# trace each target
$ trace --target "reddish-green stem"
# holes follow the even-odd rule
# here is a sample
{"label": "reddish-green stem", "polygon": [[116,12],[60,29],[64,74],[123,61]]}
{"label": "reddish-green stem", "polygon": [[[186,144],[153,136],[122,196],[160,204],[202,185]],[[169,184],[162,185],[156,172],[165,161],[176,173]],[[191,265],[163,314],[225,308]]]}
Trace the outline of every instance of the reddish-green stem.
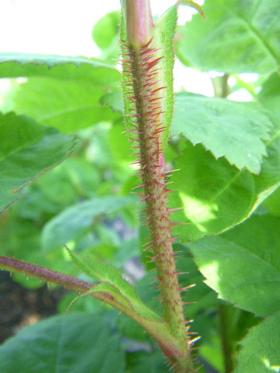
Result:
{"label": "reddish-green stem", "polygon": [[[161,300],[165,319],[169,326],[171,332],[178,341],[184,352],[184,356],[179,362],[175,362],[174,367],[176,372],[193,372],[190,349],[187,333],[183,307],[175,262],[175,256],[172,245],[173,241],[171,229],[170,210],[167,204],[167,194],[164,156],[162,150],[161,133],[164,129],[162,123],[163,113],[162,100],[161,96],[164,88],[161,83],[158,64],[161,59],[154,40],[150,21],[151,15],[149,11],[148,0],[136,0],[134,10],[132,0],[127,0],[126,23],[127,43],[124,54],[124,86],[126,95],[130,102],[130,121],[135,130],[137,143],[139,148],[139,156],[140,171],[144,191],[143,196],[146,206],[147,223],[151,237],[150,247],[153,253],[152,259],[156,267]],[[130,20],[131,15],[134,21],[132,28]],[[143,7],[139,6],[142,1]],[[147,21],[142,20],[146,17]]]}
{"label": "reddish-green stem", "polygon": [[142,326],[158,343],[162,350],[166,355],[171,357],[175,360],[179,360],[185,355],[175,337],[170,333],[168,326],[161,320],[151,320],[140,315],[125,307],[108,291],[98,292],[90,291],[94,289],[94,285],[65,274],[57,272],[51,270],[37,265],[24,262],[20,260],[8,257],[0,256],[0,269],[18,273],[23,273],[24,275],[39,279],[49,283],[53,283],[82,294],[87,294],[112,306],[130,317]]}
{"label": "reddish-green stem", "polygon": [[152,32],[153,28],[153,20],[151,14],[150,0],[125,0],[126,14],[126,19],[127,31],[128,43],[134,47],[138,48],[148,43],[151,37]]}
{"label": "reddish-green stem", "polygon": [[16,271],[17,273],[21,273],[27,276],[33,277],[41,280],[45,282],[48,282],[59,285],[73,291],[81,293],[88,291],[93,285],[87,282],[78,279],[68,275],[53,271],[43,267],[32,264],[16,259],[4,256],[0,256],[0,268],[4,270],[11,271]]}

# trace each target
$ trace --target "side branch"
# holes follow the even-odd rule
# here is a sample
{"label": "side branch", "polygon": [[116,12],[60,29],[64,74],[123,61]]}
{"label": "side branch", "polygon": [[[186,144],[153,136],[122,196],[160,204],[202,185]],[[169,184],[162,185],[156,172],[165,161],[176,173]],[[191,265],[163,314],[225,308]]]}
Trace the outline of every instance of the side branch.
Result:
{"label": "side branch", "polygon": [[95,285],[85,281],[80,280],[74,277],[50,270],[46,268],[9,257],[0,256],[0,269],[23,274],[35,278],[43,280],[43,281],[56,284],[73,291],[83,294],[87,294],[119,310],[142,326],[158,343],[164,354],[172,360],[180,359],[184,356],[184,352],[174,337],[170,332],[167,324],[162,320],[153,320],[142,316],[133,310],[124,306],[113,294],[108,291],[107,290],[94,292]]}
{"label": "side branch", "polygon": [[77,292],[82,293],[87,291],[93,287],[93,285],[85,281],[80,280],[74,277],[44,268],[40,266],[24,262],[20,260],[4,256],[0,256],[0,269],[1,269],[13,272],[22,273],[25,275],[48,282],[59,285],[63,287]]}

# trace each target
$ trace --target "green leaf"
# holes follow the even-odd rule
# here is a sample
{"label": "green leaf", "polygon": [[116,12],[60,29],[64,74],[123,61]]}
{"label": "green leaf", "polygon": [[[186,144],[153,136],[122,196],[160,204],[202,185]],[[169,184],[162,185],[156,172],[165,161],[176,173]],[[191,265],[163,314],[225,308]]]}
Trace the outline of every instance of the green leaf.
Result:
{"label": "green leaf", "polygon": [[187,216],[187,224],[182,227],[178,226],[178,232],[185,241],[196,239],[206,234],[215,234],[239,223],[247,217],[254,208],[257,197],[253,177],[248,171],[244,170],[240,171],[227,163],[225,159],[214,160],[216,159],[200,145],[193,146],[188,142],[185,148],[180,155],[175,161],[175,169],[181,170],[173,174],[171,181],[175,182],[177,194],[171,193],[172,204],[176,207],[182,206],[184,211],[176,214],[174,219],[180,221],[185,221]]}
{"label": "green leaf", "polygon": [[181,29],[178,38],[177,51],[178,55],[182,62],[186,61],[190,62],[193,66],[206,70],[213,70],[231,73],[249,72],[264,73],[270,73],[279,70],[280,48],[278,38],[280,27],[279,22],[280,12],[280,8],[275,0],[258,1],[258,0],[245,1],[239,0],[207,0],[203,9],[207,18],[203,18],[199,15],[195,15],[190,23],[188,23]]}
{"label": "green leaf", "polygon": [[99,280],[101,282],[94,285],[88,292],[108,303],[138,323],[156,339],[162,344],[170,343],[170,348],[174,343],[177,344],[170,332],[167,325],[158,314],[144,304],[135,291],[134,287],[122,278],[122,273],[115,268],[107,264],[94,260],[87,256],[85,261],[79,258],[73,251],[69,250],[68,251],[72,259],[79,269],[84,272],[95,280]]}
{"label": "green leaf", "polygon": [[280,366],[280,352],[279,348],[280,342],[280,313],[276,313],[276,314],[266,319],[256,327],[252,328],[246,337],[241,343],[242,347],[237,359],[237,365],[235,373],[253,372],[256,373],[275,373],[279,372]]}
{"label": "green leaf", "polygon": [[158,350],[154,350],[150,352],[138,351],[130,353],[129,356],[128,363],[129,365],[127,373],[144,373],[142,372],[151,373],[169,373],[170,370],[163,358],[162,354]]}
{"label": "green leaf", "polygon": [[262,87],[261,91],[257,97],[257,98],[269,113],[269,114],[276,125],[280,128],[280,77],[278,73],[275,73],[270,76],[264,83]]}
{"label": "green leaf", "polygon": [[181,170],[173,175],[172,179],[175,183],[177,193],[171,193],[172,207],[183,207],[184,212],[174,214],[175,220],[184,221],[184,215],[188,219],[186,227],[176,227],[183,240],[193,240],[206,235],[219,233],[247,219],[262,202],[280,186],[280,121],[278,127],[273,128],[271,138],[266,144],[267,156],[263,158],[261,170],[259,175],[253,175],[245,169],[241,170],[229,165],[224,159],[216,159],[200,145],[193,146],[187,143],[185,148],[175,162],[175,168]]}
{"label": "green leaf", "polygon": [[280,217],[280,188],[278,188],[273,194],[268,197],[264,203],[264,207],[268,210],[270,214]]}
{"label": "green leaf", "polygon": [[280,295],[279,291],[280,277],[280,248],[279,241],[280,219],[266,215],[256,215],[244,223],[219,237],[215,237],[205,238],[195,243],[191,243],[191,249],[195,260],[200,270],[206,279],[206,284],[215,290],[221,299],[228,301],[243,309],[254,313],[259,316],[266,316],[272,314],[280,309]]}
{"label": "green leaf", "polygon": [[[260,93],[257,98],[259,102],[263,105],[274,124],[274,128],[272,137],[268,144],[268,151],[269,157],[264,160],[263,176],[258,184],[258,188],[266,184],[279,180],[280,154],[279,155],[280,138],[279,140],[280,134],[280,78],[278,74],[272,74],[265,82]],[[279,187],[265,202],[265,206],[272,214],[279,215],[280,207]]]}
{"label": "green leaf", "polygon": [[123,98],[121,92],[117,91],[116,92],[108,93],[101,97],[100,102],[100,104],[106,107],[110,107],[112,110],[117,112],[122,113],[124,112],[124,107]]}
{"label": "green leaf", "polygon": [[29,183],[46,169],[59,163],[67,156],[74,146],[74,141],[72,137],[65,136],[53,129],[39,126],[36,122],[26,117],[18,116],[12,113],[4,115],[0,114],[0,187],[0,212],[21,196],[23,187]]}
{"label": "green leaf", "polygon": [[93,29],[92,36],[95,42],[101,49],[108,49],[118,36],[119,32],[120,24],[120,13],[116,11],[115,12],[111,12],[107,14],[98,21],[95,25]]}
{"label": "green leaf", "polygon": [[21,149],[36,142],[43,136],[44,132],[44,128],[38,125],[36,122],[29,118],[25,117],[16,117],[14,114],[10,113],[6,115],[0,114],[0,160]]}
{"label": "green leaf", "polygon": [[0,77],[4,78],[27,77],[45,77],[58,78],[64,80],[81,80],[93,83],[99,85],[109,86],[113,83],[120,81],[120,73],[112,66],[96,60],[89,59],[82,57],[72,57],[29,54],[9,54],[0,54]]}
{"label": "green leaf", "polygon": [[114,124],[109,134],[110,149],[112,153],[114,160],[118,160],[124,162],[122,163],[131,164],[135,159],[135,157],[131,150],[132,147],[130,142],[129,141],[128,134],[124,132],[124,129],[122,123],[114,123]]}
{"label": "green leaf", "polygon": [[266,147],[264,141],[269,139],[269,131],[273,125],[269,117],[261,108],[251,103],[232,102],[228,100],[219,98],[212,98],[184,93],[177,94],[175,114],[172,126],[171,135],[176,136],[182,134],[195,145],[200,143],[217,158],[224,157],[233,165],[240,169],[245,168],[254,173],[259,173],[261,169],[261,163],[263,158],[266,154]]}
{"label": "green leaf", "polygon": [[72,373],[109,373],[113,367],[115,373],[124,373],[125,367],[124,354],[120,347],[121,342],[120,337],[110,326],[109,320],[104,317],[97,315],[89,315],[85,313],[78,314],[58,316],[50,318],[30,327],[25,328],[14,337],[11,338],[0,347],[0,369],[2,373],[13,373],[17,372],[24,373],[48,373],[52,372],[61,373],[71,372]]}
{"label": "green leaf", "polygon": [[[99,178],[98,169],[91,163],[85,159],[81,158],[74,157],[67,159],[67,160],[50,172],[49,172],[41,178],[36,185],[37,189],[41,191],[41,200],[48,201],[57,208],[53,212],[58,213],[62,209],[76,202],[78,198],[85,197],[89,198],[94,195],[100,181]],[[63,195],[61,194],[61,190],[63,190]],[[36,207],[40,209],[40,206]]]}
{"label": "green leaf", "polygon": [[271,139],[267,143],[267,156],[263,160],[262,167],[261,171],[259,175],[254,175],[254,178],[256,187],[256,191],[259,196],[260,201],[258,201],[258,204],[263,200],[269,196],[280,184],[280,122],[276,123],[272,133]]}
{"label": "green leaf", "polygon": [[127,308],[132,308],[135,312],[143,317],[160,320],[156,314],[144,305],[131,284],[124,280],[120,271],[114,267],[106,263],[96,260],[97,259],[91,260],[90,256],[83,261],[71,251],[69,249],[68,251],[71,257],[78,267],[88,275],[95,280],[100,280],[101,284],[95,285],[91,292],[108,292],[114,296],[118,302],[122,303]]}
{"label": "green leaf", "polygon": [[43,247],[47,250],[58,248],[71,240],[74,240],[80,237],[91,229],[96,218],[105,214],[111,214],[122,208],[135,203],[135,199],[128,197],[97,197],[90,200],[81,202],[73,206],[68,208],[47,223],[43,229],[42,240]]}
{"label": "green leaf", "polygon": [[99,101],[104,93],[104,89],[94,85],[89,81],[62,80],[46,78],[32,78],[27,83],[19,85],[12,95],[12,109],[18,113],[31,116],[43,124],[55,127],[66,133],[74,132],[102,121],[112,121],[119,117],[119,114],[112,112],[110,108],[102,107]]}
{"label": "green leaf", "polygon": [[184,206],[184,212],[178,213],[174,216],[175,220],[183,221],[187,218],[187,225],[183,227],[175,227],[182,240],[193,240],[206,235],[219,233],[241,222],[250,216],[255,209],[279,187],[280,183],[280,138],[279,101],[280,95],[278,81],[274,76],[265,84],[258,100],[265,109],[268,117],[274,125],[270,138],[266,143],[266,155],[262,160],[260,175],[252,175],[245,169],[239,170],[229,164],[223,159],[216,159],[200,145],[192,146],[189,143],[175,162],[175,168],[181,169],[171,177],[176,185],[177,195],[173,192],[171,196],[173,207]]}

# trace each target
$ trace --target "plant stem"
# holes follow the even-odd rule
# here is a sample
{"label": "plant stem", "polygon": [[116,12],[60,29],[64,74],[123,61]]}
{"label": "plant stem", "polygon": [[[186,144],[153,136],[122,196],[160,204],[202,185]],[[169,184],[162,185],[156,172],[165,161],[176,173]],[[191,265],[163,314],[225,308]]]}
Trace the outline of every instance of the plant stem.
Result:
{"label": "plant stem", "polygon": [[43,267],[32,264],[16,259],[8,257],[0,256],[0,268],[4,270],[21,273],[27,276],[33,277],[44,281],[59,285],[66,288],[80,293],[88,291],[93,285],[87,282],[78,279],[68,275],[53,271]]}
{"label": "plant stem", "polygon": [[[233,356],[233,351],[229,329],[229,318],[230,318],[229,314],[230,308],[225,304],[220,304],[218,309],[218,313],[220,325],[220,334],[224,363],[224,373],[233,373],[233,361],[232,354]],[[214,92],[216,97],[226,98],[230,92],[230,88],[228,83],[229,75],[225,73],[223,76],[217,77],[212,80],[213,84]]]}
{"label": "plant stem", "polygon": [[126,0],[124,5],[126,9],[126,17],[127,33],[128,43],[135,48],[138,48],[148,43],[151,37],[152,31],[154,26],[152,17],[151,12],[150,0]]}
{"label": "plant stem", "polygon": [[217,97],[226,98],[230,92],[228,82],[229,76],[228,74],[224,74],[224,75],[213,78],[212,81],[215,97]]}
{"label": "plant stem", "polygon": [[[149,0],[126,0],[126,21],[127,45],[124,55],[123,72],[125,81],[124,86],[126,95],[131,102],[130,107],[131,123],[135,130],[140,168],[140,174],[143,184],[143,197],[146,207],[147,223],[151,238],[150,248],[153,254],[152,259],[155,265],[159,282],[160,297],[164,312],[164,316],[171,332],[178,341],[184,353],[180,361],[174,361],[174,357],[168,356],[174,367],[175,372],[180,373],[193,372],[190,347],[187,334],[186,324],[177,273],[176,271],[175,254],[172,247],[173,239],[171,230],[172,226],[170,219],[170,210],[167,205],[167,194],[164,156],[162,151],[161,134],[163,130],[162,118],[163,110],[161,96],[162,87],[157,65],[161,59],[158,53],[152,33]],[[133,24],[129,18],[133,16]],[[146,21],[142,19],[146,17]]]}
{"label": "plant stem", "polygon": [[146,212],[151,238],[151,248],[154,254],[152,259],[155,264],[160,284],[160,292],[166,319],[169,324],[174,335],[181,339],[185,344],[184,316],[178,281],[176,271],[175,258],[172,246],[173,239],[171,232],[170,212],[167,206],[167,192],[165,183],[164,162],[163,155],[161,151],[160,136],[156,133],[159,126],[161,113],[156,111],[158,107],[155,108],[150,99],[157,99],[157,95],[151,93],[151,88],[154,90],[155,84],[150,88],[144,88],[144,84],[148,81],[146,65],[142,63],[141,55],[131,51],[131,56],[134,76],[133,83],[138,119],[138,138],[140,149],[140,155],[141,175],[144,186],[144,198],[146,205]]}
{"label": "plant stem", "polygon": [[230,334],[228,328],[228,309],[227,305],[223,304],[219,304],[219,314],[220,328],[221,344],[223,353],[224,363],[224,372],[227,373],[232,373],[233,371],[232,346]]}

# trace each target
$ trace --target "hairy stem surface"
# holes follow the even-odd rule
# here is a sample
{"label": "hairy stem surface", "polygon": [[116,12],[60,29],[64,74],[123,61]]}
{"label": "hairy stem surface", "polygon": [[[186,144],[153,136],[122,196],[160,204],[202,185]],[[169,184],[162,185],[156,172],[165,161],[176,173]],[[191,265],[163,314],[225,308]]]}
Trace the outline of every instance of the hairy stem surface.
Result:
{"label": "hairy stem surface", "polygon": [[[162,123],[163,113],[162,100],[161,96],[165,88],[161,84],[159,69],[159,62],[162,57],[155,44],[150,27],[146,28],[147,34],[143,36],[143,24],[148,24],[141,20],[141,16],[151,18],[149,14],[141,14],[133,19],[137,22],[130,28],[129,15],[127,12],[127,36],[128,44],[124,48],[124,59],[123,66],[125,94],[130,102],[128,109],[130,117],[130,124],[134,133],[137,146],[140,169],[140,174],[143,184],[143,198],[145,202],[147,223],[151,238],[150,247],[155,265],[159,282],[160,296],[164,312],[164,316],[171,332],[178,341],[184,353],[180,361],[174,362],[174,368],[176,372],[194,372],[191,359],[190,344],[187,333],[180,287],[176,270],[175,255],[172,245],[174,240],[172,236],[172,224],[170,218],[171,211],[168,207],[164,156],[162,151],[161,134],[164,129]],[[137,38],[137,29],[141,30],[138,40]],[[141,40],[149,40],[144,45]],[[140,19],[138,28],[137,19]],[[142,1],[136,0],[136,4]],[[134,14],[130,8],[130,14]],[[133,31],[136,35],[131,35]],[[172,356],[169,357],[172,362]],[[131,1],[127,2],[131,5]]]}
{"label": "hairy stem surface", "polygon": [[48,282],[59,285],[66,288],[80,293],[88,291],[92,286],[90,283],[83,281],[71,276],[67,275],[54,271],[48,269],[37,265],[32,264],[16,259],[8,257],[0,256],[0,269],[24,274],[24,275],[39,279],[45,282]]}

